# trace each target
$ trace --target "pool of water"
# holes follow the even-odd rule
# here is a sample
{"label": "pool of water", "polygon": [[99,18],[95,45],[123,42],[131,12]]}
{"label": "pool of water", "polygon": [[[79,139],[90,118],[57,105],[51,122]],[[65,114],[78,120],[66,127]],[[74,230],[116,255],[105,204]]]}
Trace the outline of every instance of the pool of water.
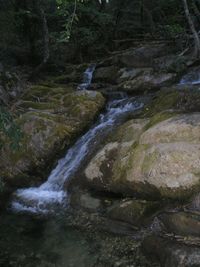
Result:
{"label": "pool of water", "polygon": [[1,215],[0,220],[0,267],[96,267],[127,266],[148,267],[153,266],[148,264],[138,250],[138,241],[135,241],[132,236],[127,236],[112,234],[105,231],[96,231],[88,224],[86,228],[77,226],[77,224],[73,224],[73,218],[70,218],[70,214],[66,214],[58,215],[53,218],[43,218],[35,216],[9,213],[8,212]]}

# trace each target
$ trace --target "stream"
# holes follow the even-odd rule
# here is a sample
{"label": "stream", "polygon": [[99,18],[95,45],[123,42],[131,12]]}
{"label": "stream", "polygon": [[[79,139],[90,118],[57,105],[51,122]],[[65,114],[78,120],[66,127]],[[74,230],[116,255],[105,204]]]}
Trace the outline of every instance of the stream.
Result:
{"label": "stream", "polygon": [[[84,135],[79,138],[71,148],[67,151],[65,156],[58,161],[57,165],[52,171],[46,181],[38,187],[35,187],[17,190],[12,196],[11,203],[0,219],[0,267],[71,267],[140,266],[142,256],[137,256],[137,250],[133,253],[138,244],[129,236],[123,236],[94,228],[89,223],[87,216],[84,219],[77,214],[72,214],[69,205],[69,195],[66,184],[69,179],[75,178],[81,173],[81,166],[87,163],[93,154],[109,134],[116,127],[131,117],[144,106],[142,98],[129,98],[126,94],[118,92],[109,94],[107,104],[104,113],[100,114],[96,122]],[[84,74],[84,78],[83,83],[78,86],[77,90],[85,90],[86,94],[92,79],[92,74],[96,65],[91,65]],[[145,263],[143,266],[150,266]],[[84,230],[89,227],[88,231]]]}

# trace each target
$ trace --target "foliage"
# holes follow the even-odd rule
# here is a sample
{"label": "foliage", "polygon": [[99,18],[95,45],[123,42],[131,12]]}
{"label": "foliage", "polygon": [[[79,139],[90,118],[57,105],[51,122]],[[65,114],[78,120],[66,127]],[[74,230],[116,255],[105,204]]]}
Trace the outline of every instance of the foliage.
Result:
{"label": "foliage", "polygon": [[[150,36],[157,38],[182,38],[183,33],[188,32],[188,25],[186,20],[182,3],[180,0],[151,0],[84,0],[0,0],[0,32],[1,34],[0,47],[9,45],[17,46],[19,53],[23,48],[23,53],[15,55],[19,58],[22,55],[32,63],[39,60],[42,55],[41,50],[43,40],[41,23],[39,16],[35,7],[35,3],[39,1],[42,5],[46,15],[49,29],[50,41],[50,55],[53,57],[60,53],[62,58],[78,58],[82,59],[99,54],[104,55],[108,50],[117,49],[115,40],[140,39]],[[196,1],[197,8],[200,9],[199,1],[196,0],[192,1],[188,1],[192,17],[198,29],[200,21],[197,17],[192,3]],[[62,51],[66,51],[63,56]],[[24,54],[28,52],[28,57]]]}
{"label": "foliage", "polygon": [[0,141],[0,148],[3,148],[5,144],[4,142],[8,139],[9,144],[12,149],[18,149],[20,141],[22,134],[19,127],[18,127],[14,121],[12,116],[11,115],[6,109],[5,107],[1,106],[0,107],[0,136],[4,137]]}

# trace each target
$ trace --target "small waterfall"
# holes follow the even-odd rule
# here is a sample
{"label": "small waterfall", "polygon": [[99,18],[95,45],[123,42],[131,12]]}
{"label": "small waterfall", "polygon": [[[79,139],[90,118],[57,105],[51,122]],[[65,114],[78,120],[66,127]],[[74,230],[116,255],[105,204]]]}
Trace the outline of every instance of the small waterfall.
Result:
{"label": "small waterfall", "polygon": [[76,88],[79,90],[84,90],[88,89],[91,84],[93,76],[94,70],[95,72],[96,64],[91,64],[86,70],[83,75],[83,80],[81,84]]}
{"label": "small waterfall", "polygon": [[14,194],[12,204],[12,209],[18,212],[43,213],[50,213],[55,211],[59,207],[67,207],[67,193],[64,189],[64,185],[69,178],[74,176],[79,168],[87,159],[88,155],[93,153],[100,143],[108,134],[115,127],[130,114],[143,107],[143,103],[137,101],[133,98],[129,99],[126,95],[118,93],[116,99],[109,100],[105,113],[100,115],[97,123],[74,144],[67,152],[65,157],[58,161],[57,167],[53,170],[45,183],[38,187],[34,187],[26,189],[19,189]]}

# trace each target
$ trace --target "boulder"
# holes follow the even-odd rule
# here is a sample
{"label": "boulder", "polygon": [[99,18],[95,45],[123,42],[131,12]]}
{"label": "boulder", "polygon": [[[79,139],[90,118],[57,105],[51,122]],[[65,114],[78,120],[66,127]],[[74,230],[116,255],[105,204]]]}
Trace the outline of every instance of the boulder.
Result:
{"label": "boulder", "polygon": [[20,111],[16,117],[15,123],[20,127],[22,133],[22,137],[20,141],[20,147],[16,150],[12,150],[6,137],[2,137],[5,143],[8,143],[1,152],[0,172],[0,176],[8,183],[15,186],[21,186],[32,181],[29,174],[34,173],[37,175],[48,163],[52,163],[58,153],[59,153],[66,147],[73,143],[74,139],[87,127],[92,123],[104,104],[104,99],[100,93],[87,91],[75,91],[71,88],[66,87],[32,86],[29,91],[25,94],[22,100],[18,102],[17,110]]}
{"label": "boulder", "polygon": [[156,121],[156,123],[141,120],[131,121],[120,127],[112,141],[114,141],[109,143],[100,151],[96,155],[90,162],[85,171],[85,175],[90,185],[98,189],[120,193],[133,196],[136,194],[150,198],[160,198],[183,199],[187,198],[197,192],[200,188],[200,128],[200,113],[194,113],[192,114],[178,115],[160,122]]}

